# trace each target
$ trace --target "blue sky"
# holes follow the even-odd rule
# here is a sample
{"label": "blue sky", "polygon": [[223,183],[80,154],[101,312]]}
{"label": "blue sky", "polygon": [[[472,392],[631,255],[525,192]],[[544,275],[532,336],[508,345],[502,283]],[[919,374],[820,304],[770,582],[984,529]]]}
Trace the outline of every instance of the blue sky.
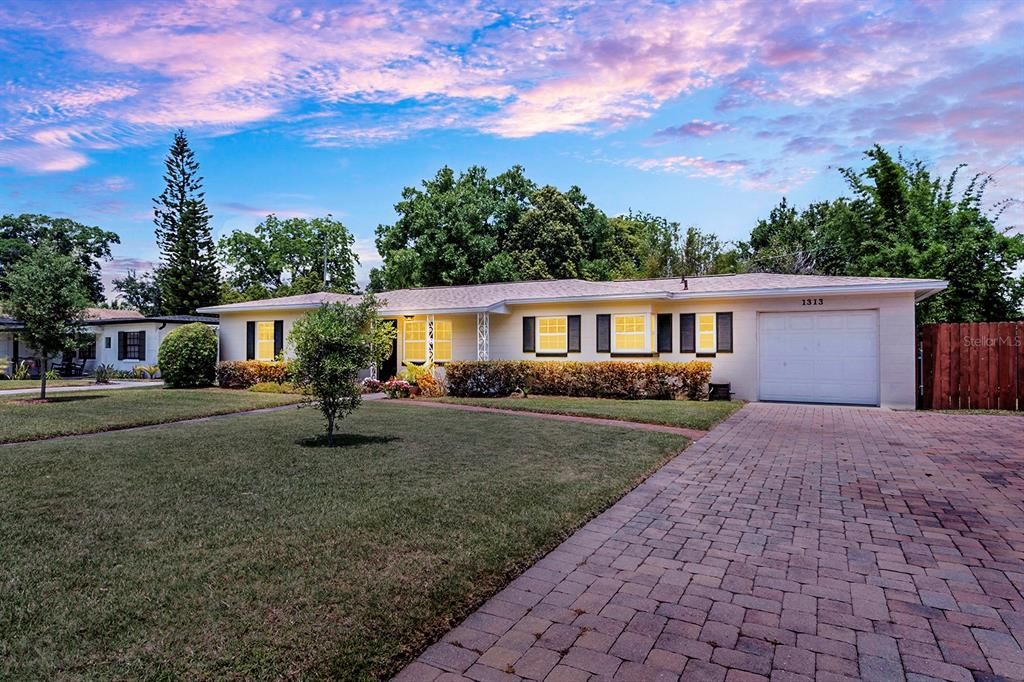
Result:
{"label": "blue sky", "polygon": [[[479,163],[495,173],[520,163],[537,182],[579,186],[609,214],[638,208],[738,240],[785,195],[797,204],[838,195],[843,187],[835,167],[859,164],[861,152],[876,141],[924,159],[946,172],[961,161],[997,177],[990,201],[1024,198],[1024,5],[1015,1],[852,2],[813,0],[786,3],[755,0],[495,3],[301,2],[210,0],[169,4],[107,1],[5,2],[0,9],[0,211],[60,214],[116,231],[123,239],[106,271],[109,279],[130,267],[147,268],[156,257],[150,199],[160,192],[163,155],[177,126],[187,130],[202,165],[215,234],[254,227],[266,213],[339,216],[356,235],[365,270],[376,263],[372,235],[377,223],[392,221],[402,187],[417,183],[445,164],[460,169]],[[1003,219],[1004,228],[1024,223],[1018,204]]]}

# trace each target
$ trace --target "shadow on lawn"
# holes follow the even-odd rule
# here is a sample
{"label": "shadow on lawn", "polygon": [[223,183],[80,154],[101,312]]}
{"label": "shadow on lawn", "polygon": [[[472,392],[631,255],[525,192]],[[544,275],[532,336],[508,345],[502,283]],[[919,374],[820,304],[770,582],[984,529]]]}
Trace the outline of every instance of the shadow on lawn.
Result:
{"label": "shadow on lawn", "polygon": [[41,400],[36,396],[17,399],[11,402],[19,404],[47,404],[62,403],[89,400],[101,399],[109,397],[104,395],[91,395],[84,394],[80,395],[70,395],[48,396],[45,400]]}
{"label": "shadow on lawn", "polygon": [[333,444],[328,446],[326,435],[321,434],[315,437],[297,440],[296,444],[305,447],[331,447],[335,448],[377,444],[384,444],[399,440],[398,436],[377,436],[358,434],[351,434],[342,433],[334,435]]}

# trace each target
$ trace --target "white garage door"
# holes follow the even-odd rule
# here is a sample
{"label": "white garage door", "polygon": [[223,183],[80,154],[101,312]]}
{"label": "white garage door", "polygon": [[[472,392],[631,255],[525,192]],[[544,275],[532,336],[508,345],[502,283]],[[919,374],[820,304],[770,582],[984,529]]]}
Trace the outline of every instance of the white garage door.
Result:
{"label": "white garage door", "polygon": [[879,405],[878,319],[877,311],[842,311],[834,312],[762,313],[759,317],[759,396],[761,400]]}

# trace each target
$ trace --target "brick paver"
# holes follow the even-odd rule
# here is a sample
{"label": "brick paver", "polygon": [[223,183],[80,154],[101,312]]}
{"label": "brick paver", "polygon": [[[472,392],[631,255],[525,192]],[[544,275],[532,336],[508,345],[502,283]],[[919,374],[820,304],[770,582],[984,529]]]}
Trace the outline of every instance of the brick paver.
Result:
{"label": "brick paver", "polygon": [[728,419],[523,574],[397,677],[403,680],[795,680],[1024,680],[1024,419],[1014,417],[891,412],[868,409],[752,404]]}

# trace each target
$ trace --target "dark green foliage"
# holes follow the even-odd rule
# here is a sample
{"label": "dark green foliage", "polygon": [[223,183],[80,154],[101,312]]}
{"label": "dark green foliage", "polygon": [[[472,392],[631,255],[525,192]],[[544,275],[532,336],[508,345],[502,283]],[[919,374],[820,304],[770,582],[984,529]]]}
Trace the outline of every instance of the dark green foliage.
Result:
{"label": "dark green foliage", "polygon": [[583,216],[581,211],[569,201],[568,197],[549,184],[530,193],[530,206],[510,228],[504,236],[504,252],[509,254],[516,269],[516,278],[528,280],[573,278],[581,276],[580,265],[586,253],[583,243]]}
{"label": "dark green foliage", "polygon": [[313,219],[299,218],[280,219],[270,214],[252,233],[236,230],[219,241],[218,249],[230,272],[226,284],[225,300],[232,302],[309,293],[325,289],[323,281],[325,251],[327,258],[327,290],[342,293],[356,292],[356,270],[359,260],[353,249],[354,238],[342,222],[327,216]]}
{"label": "dark green foliage", "polygon": [[111,258],[111,245],[121,243],[116,234],[94,226],[86,226],[67,218],[55,218],[43,215],[23,214],[0,216],[0,299],[10,292],[4,281],[4,275],[11,266],[45,243],[50,244],[57,252],[71,257],[80,268],[83,285],[90,303],[103,300],[103,286],[101,280],[100,261]]}
{"label": "dark green foliage", "polygon": [[154,201],[154,219],[162,263],[157,275],[161,291],[161,308],[165,314],[194,314],[197,308],[217,304],[220,298],[220,277],[209,222],[211,217],[206,204],[202,177],[198,175],[199,167],[183,130],[176,133],[165,163],[165,189]]}
{"label": "dark green foliage", "polygon": [[944,181],[933,176],[923,162],[890,155],[879,145],[865,152],[870,164],[860,173],[851,168],[840,169],[853,196],[814,204],[800,212],[783,201],[766,219],[758,222],[740,259],[750,270],[838,275],[931,278],[948,280],[949,289],[919,305],[918,322],[959,321],[999,321],[1021,317],[1024,285],[1017,269],[1024,260],[1024,235],[1003,234],[996,226],[1000,210],[990,217],[983,209],[984,192],[991,178],[976,174],[958,195],[954,189],[962,166]]}
{"label": "dark green foliage", "polygon": [[166,384],[175,388],[184,388],[210,386],[215,380],[218,355],[217,334],[210,326],[202,323],[195,323],[182,326],[170,332],[161,343],[158,353],[158,364],[161,376]]}
{"label": "dark green foliage", "polygon": [[23,259],[6,269],[3,279],[7,293],[3,308],[5,312],[21,322],[25,328],[19,334],[24,343],[42,356],[42,377],[39,398],[46,399],[47,371],[49,360],[57,354],[80,343],[85,309],[89,302],[83,267],[72,256],[59,253],[49,242],[42,242]]}
{"label": "dark green foliage", "polygon": [[392,339],[395,333],[393,326],[377,324],[376,312],[379,305],[372,295],[366,295],[359,305],[326,304],[304,315],[295,322],[288,340],[294,349],[296,358],[290,365],[296,387],[310,391],[325,419],[328,445],[332,445],[336,421],[357,408],[361,401],[361,391],[356,382],[360,371],[380,362],[384,353],[389,353]]}
{"label": "dark green foliage", "polygon": [[157,316],[161,314],[161,287],[155,276],[149,273],[138,275],[135,270],[129,269],[125,277],[112,280],[114,288],[119,294],[119,300],[123,300],[124,304],[133,309],[137,310],[147,316]]}
{"label": "dark green foliage", "polygon": [[517,280],[579,277],[593,280],[680,275],[679,224],[641,212],[611,218],[589,201],[578,186],[563,192],[552,186],[538,187],[519,165],[491,179],[483,168],[475,166],[458,175],[445,166],[433,178],[423,182],[422,188],[406,187],[402,199],[395,207],[400,217],[394,224],[377,227],[377,248],[384,260],[383,268],[371,271],[371,290],[378,291],[405,287],[471,284]]}
{"label": "dark green foliage", "polygon": [[603,361],[578,362],[528,361],[463,361],[450,363],[446,368],[446,380],[449,394],[455,397],[505,397],[518,390],[540,395],[559,395],[594,398],[637,399],[672,399],[680,396],[697,397],[705,391],[711,374],[711,362],[698,360],[686,362],[625,362]]}

